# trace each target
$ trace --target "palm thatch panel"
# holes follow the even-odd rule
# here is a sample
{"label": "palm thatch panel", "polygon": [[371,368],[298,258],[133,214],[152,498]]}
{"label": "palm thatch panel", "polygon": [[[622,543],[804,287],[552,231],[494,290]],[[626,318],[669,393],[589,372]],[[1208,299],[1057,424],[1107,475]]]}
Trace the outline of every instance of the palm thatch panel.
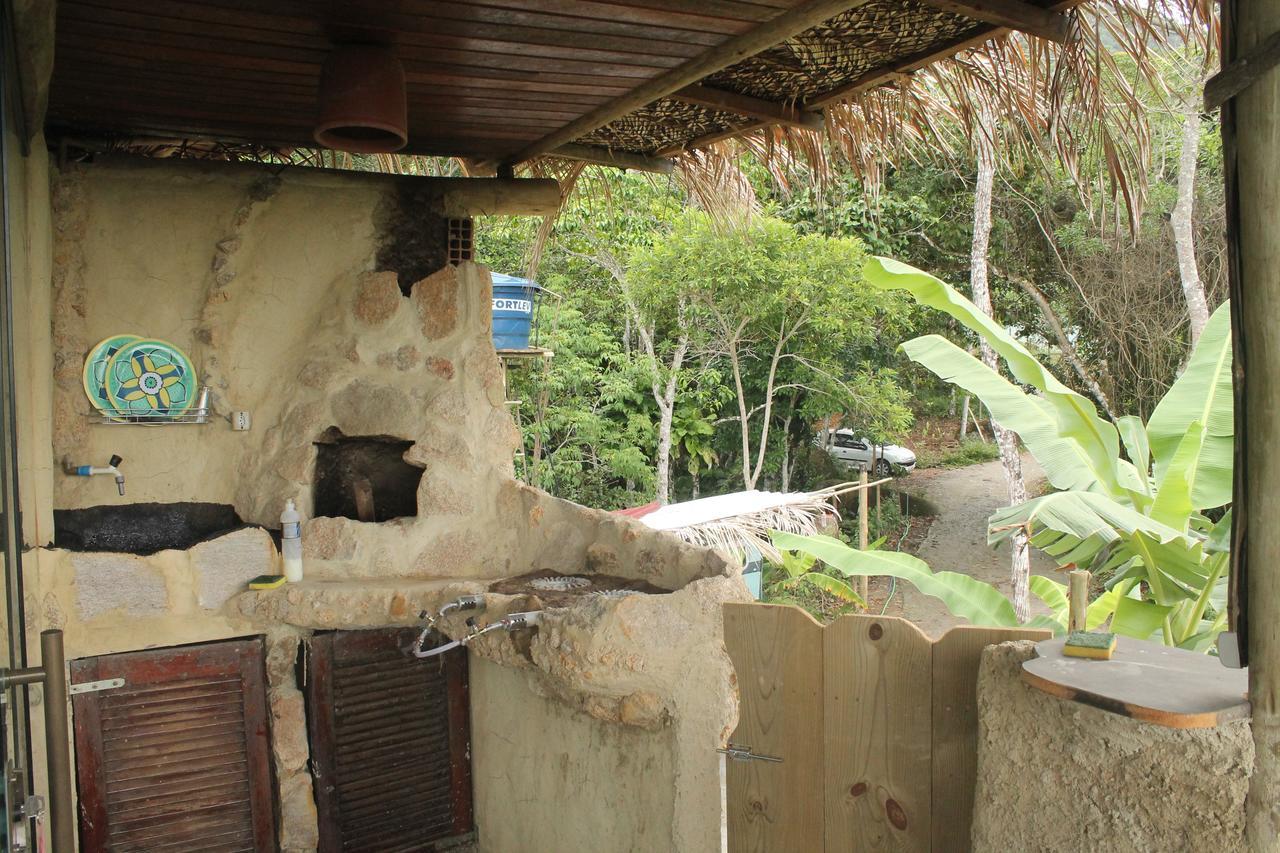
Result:
{"label": "palm thatch panel", "polygon": [[735,114],[718,111],[665,97],[579,139],[580,143],[634,152],[652,152],[674,145],[679,145],[691,139],[731,128],[745,127],[750,121]]}
{"label": "palm thatch panel", "polygon": [[802,103],[856,81],[876,70],[886,68],[977,34],[990,26],[910,0],[880,0],[856,7],[774,47],[706,78],[706,84],[773,101]]}
{"label": "palm thatch panel", "polygon": [[[958,42],[990,29],[988,25],[927,6],[915,0],[873,0],[833,18],[767,50],[705,78],[702,84],[777,103],[803,104],[829,92],[857,82],[878,71],[894,68],[937,49],[940,45]],[[640,109],[577,140],[581,143],[640,153],[652,153],[672,149],[709,136],[759,126],[757,122],[732,113],[713,110],[666,98]]]}

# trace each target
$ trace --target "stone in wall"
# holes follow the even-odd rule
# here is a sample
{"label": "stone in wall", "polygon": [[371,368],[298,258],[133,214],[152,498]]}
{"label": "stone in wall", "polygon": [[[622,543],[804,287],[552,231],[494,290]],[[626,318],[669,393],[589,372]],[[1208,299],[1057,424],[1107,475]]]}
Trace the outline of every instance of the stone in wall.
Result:
{"label": "stone in wall", "polygon": [[1241,721],[1210,729],[1176,730],[1142,722],[1048,695],[1023,682],[1021,664],[1034,655],[1034,643],[1022,641],[989,647],[983,654],[978,683],[979,745],[972,842],[975,853],[1014,851],[1117,851],[1244,851],[1244,800],[1254,759],[1249,723]]}
{"label": "stone in wall", "polygon": [[162,615],[168,611],[169,603],[164,575],[148,559],[134,555],[106,552],[78,552],[67,554],[74,578],[77,607],[81,619],[89,620],[118,609],[129,615],[141,617]]}
{"label": "stone in wall", "polygon": [[361,276],[359,280],[354,311],[356,318],[369,326],[381,326],[391,319],[405,300],[400,290],[396,272],[384,271],[367,273]]}
{"label": "stone in wall", "polygon": [[278,574],[276,548],[269,534],[261,528],[244,528],[196,545],[189,552],[197,586],[197,598],[200,607],[212,610],[220,609],[227,601],[245,589],[249,580],[264,574]]}
{"label": "stone in wall", "polygon": [[282,775],[303,769],[310,758],[304,696],[298,689],[279,687],[271,689],[270,706],[272,721],[272,744],[277,772]]}
{"label": "stone in wall", "polygon": [[279,842],[283,853],[299,853],[315,851],[319,842],[318,818],[314,799],[312,779],[308,773],[298,772],[279,779],[280,809]]}
{"label": "stone in wall", "polygon": [[413,285],[412,295],[421,320],[423,335],[429,340],[439,340],[449,336],[457,329],[459,322],[459,282],[456,267],[447,266]]}

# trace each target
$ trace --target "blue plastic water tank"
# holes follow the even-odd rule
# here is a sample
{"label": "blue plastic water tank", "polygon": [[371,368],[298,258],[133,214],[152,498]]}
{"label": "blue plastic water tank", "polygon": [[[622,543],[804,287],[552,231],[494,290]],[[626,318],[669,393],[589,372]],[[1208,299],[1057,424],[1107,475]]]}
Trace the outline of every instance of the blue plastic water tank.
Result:
{"label": "blue plastic water tank", "polygon": [[492,331],[495,350],[527,349],[530,345],[530,334],[538,293],[541,289],[534,281],[493,272]]}

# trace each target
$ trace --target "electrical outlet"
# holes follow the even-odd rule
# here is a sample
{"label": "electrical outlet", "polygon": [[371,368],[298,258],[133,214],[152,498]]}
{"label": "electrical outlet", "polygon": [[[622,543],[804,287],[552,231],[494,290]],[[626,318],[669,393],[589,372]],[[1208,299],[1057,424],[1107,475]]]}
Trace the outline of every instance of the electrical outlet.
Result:
{"label": "electrical outlet", "polygon": [[245,411],[234,411],[231,416],[232,429],[235,431],[248,431],[251,427],[251,417],[249,412]]}

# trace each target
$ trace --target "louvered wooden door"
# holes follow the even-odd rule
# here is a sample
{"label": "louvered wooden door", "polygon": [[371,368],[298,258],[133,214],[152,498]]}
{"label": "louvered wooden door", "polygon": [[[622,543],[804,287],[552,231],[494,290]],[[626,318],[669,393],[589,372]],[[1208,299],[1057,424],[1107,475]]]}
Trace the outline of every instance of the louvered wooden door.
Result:
{"label": "louvered wooden door", "polygon": [[436,842],[466,834],[472,829],[467,660],[463,648],[437,658],[418,660],[405,651],[418,634],[413,629],[322,633],[313,637],[308,665],[308,695],[321,853],[393,853],[436,850]]}
{"label": "louvered wooden door", "polygon": [[254,639],[104,656],[71,662],[72,685],[123,677],[124,687],[74,695],[73,706],[82,851],[87,853],[136,851],[185,853],[275,850],[275,836],[268,724],[262,642]]}

